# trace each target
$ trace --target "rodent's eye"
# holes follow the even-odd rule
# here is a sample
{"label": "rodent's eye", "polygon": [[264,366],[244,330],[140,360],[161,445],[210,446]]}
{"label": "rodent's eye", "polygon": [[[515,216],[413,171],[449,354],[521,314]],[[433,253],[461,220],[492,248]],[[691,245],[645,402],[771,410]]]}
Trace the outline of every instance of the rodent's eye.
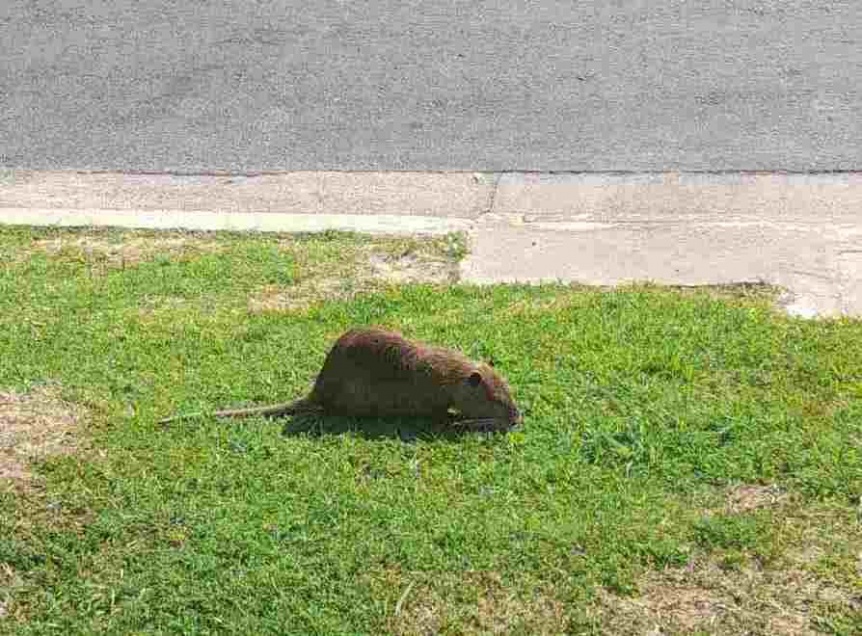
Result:
{"label": "rodent's eye", "polygon": [[475,370],[468,378],[468,382],[471,387],[477,387],[482,381],[482,377],[480,373]]}

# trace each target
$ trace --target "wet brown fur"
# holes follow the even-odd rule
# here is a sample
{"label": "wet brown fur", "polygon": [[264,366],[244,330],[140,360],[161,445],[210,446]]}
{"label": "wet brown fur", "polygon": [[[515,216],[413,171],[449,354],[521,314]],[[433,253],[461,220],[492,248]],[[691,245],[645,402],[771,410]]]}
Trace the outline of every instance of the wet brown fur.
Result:
{"label": "wet brown fur", "polygon": [[215,412],[218,417],[237,417],[253,415],[276,416],[307,413],[352,416],[427,416],[439,421],[453,417],[457,420],[468,421],[484,428],[504,429],[520,423],[521,417],[505,381],[490,365],[474,362],[459,352],[445,348],[410,342],[397,333],[376,328],[362,328],[348,331],[337,340],[330,351],[308,397],[293,402],[262,407]]}

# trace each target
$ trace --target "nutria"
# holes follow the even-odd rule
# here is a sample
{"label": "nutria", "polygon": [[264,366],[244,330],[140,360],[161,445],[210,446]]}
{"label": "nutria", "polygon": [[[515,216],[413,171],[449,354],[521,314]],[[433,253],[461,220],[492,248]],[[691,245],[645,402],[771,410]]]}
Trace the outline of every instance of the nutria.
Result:
{"label": "nutria", "polygon": [[[512,398],[507,384],[491,365],[474,362],[459,352],[449,349],[410,342],[397,333],[375,328],[362,328],[348,331],[337,340],[328,355],[309,395],[296,401],[268,406],[218,411],[213,414],[218,417],[237,417],[259,415],[270,417],[303,414],[313,414],[364,417],[411,416],[430,417],[437,421],[453,419],[461,424],[486,429],[507,429],[521,422],[521,415]],[[164,418],[163,423],[200,414]]]}

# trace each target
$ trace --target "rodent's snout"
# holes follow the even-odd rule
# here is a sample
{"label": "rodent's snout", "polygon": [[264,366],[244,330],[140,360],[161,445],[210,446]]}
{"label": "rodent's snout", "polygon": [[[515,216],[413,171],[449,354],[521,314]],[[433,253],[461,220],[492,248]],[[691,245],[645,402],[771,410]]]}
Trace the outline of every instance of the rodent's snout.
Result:
{"label": "rodent's snout", "polygon": [[509,414],[510,423],[513,427],[522,424],[523,418],[521,412],[513,405],[510,409]]}

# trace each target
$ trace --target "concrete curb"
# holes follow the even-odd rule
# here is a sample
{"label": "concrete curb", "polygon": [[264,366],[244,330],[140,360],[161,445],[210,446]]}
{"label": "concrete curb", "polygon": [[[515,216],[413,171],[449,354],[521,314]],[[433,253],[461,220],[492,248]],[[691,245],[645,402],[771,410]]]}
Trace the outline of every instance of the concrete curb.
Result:
{"label": "concrete curb", "polygon": [[444,235],[448,233],[469,231],[474,228],[474,222],[464,219],[423,216],[324,214],[261,213],[257,212],[241,213],[170,210],[81,210],[54,208],[0,208],[0,224],[63,227],[113,227],[147,229],[177,229],[197,231],[239,231],[305,233],[332,230],[350,231],[378,235]]}
{"label": "concrete curb", "polygon": [[475,218],[488,210],[495,185],[495,178],[473,173],[296,172],[274,174],[238,175],[205,175],[104,173],[94,172],[9,170],[0,173],[0,208],[56,208],[82,210],[126,210],[138,213],[188,212],[253,213],[426,216],[438,217]]}
{"label": "concrete curb", "polygon": [[788,310],[799,315],[862,315],[862,173],[789,174],[785,173],[580,173],[310,172],[245,175],[199,175],[2,171],[0,175],[0,224],[79,226],[94,225],[167,229],[311,232],[335,229],[375,234],[443,234],[462,230],[470,235],[471,253],[462,264],[462,279],[475,282],[563,280],[606,285],[643,280],[679,285],[763,282],[788,288],[794,298]]}

